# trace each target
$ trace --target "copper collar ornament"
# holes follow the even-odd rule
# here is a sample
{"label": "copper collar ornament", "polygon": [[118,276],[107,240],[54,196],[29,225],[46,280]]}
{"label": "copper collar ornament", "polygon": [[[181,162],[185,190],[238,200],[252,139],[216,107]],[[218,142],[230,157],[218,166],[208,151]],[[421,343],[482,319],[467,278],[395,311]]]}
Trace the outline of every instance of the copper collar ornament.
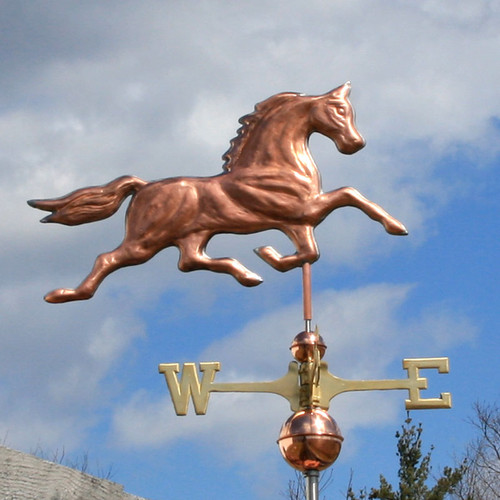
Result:
{"label": "copper collar ornament", "polygon": [[52,212],[41,221],[75,225],[106,219],[116,212],[125,198],[133,195],[127,211],[125,236],[122,244],[112,251],[98,256],[91,272],[76,289],[63,288],[52,291],[44,297],[47,302],[58,303],[91,298],[105,277],[119,268],[145,263],[165,247],[176,246],[180,253],[178,266],[181,271],[204,269],[232,275],[242,286],[258,286],[263,280],[234,258],[210,258],[205,251],[208,241],[218,233],[248,234],[273,229],[281,230],[290,238],[297,251],[292,255],[282,256],[273,247],[267,246],[255,249],[256,254],[277,270],[284,272],[318,260],[319,253],[313,232],[314,228],[334,210],[346,206],[354,206],[382,224],[389,234],[407,235],[405,227],[378,205],[370,201],[351,186],[324,193],[321,188],[320,175],[308,149],[308,138],[315,131],[330,138],[342,154],[354,154],[366,144],[354,125],[354,112],[349,100],[350,82],[329,92],[318,96],[307,96],[295,93],[280,93],[256,105],[254,112],[239,119],[242,126],[224,156],[223,173],[210,177],[181,177],[149,182],[130,176],[123,176],[103,186],[81,188],[61,198],[28,201],[32,207]]}
{"label": "copper collar ornament", "polygon": [[255,253],[280,272],[302,267],[303,301],[305,329],[294,338],[290,349],[293,357],[286,374],[278,380],[266,382],[216,383],[215,376],[221,367],[219,362],[199,362],[200,377],[196,363],[183,363],[182,372],[178,363],[161,363],[158,369],[165,377],[177,415],[187,415],[190,400],[197,414],[206,414],[211,392],[262,392],[278,394],[288,400],[293,414],[283,425],[278,440],[280,451],[290,465],[305,474],[307,500],[318,500],[319,471],[329,467],[339,455],[343,439],[337,423],[327,412],[331,400],[339,394],[352,391],[403,390],[408,392],[407,409],[451,408],[451,395],[445,392],[434,398],[423,398],[421,391],[427,389],[427,379],[420,376],[420,370],[433,368],[444,374],[449,370],[447,358],[419,358],[402,360],[408,378],[389,380],[346,380],[331,374],[324,359],[326,345],[317,329],[312,332],[311,265],[320,257],[313,232],[315,227],[335,209],[346,206],[356,207],[381,224],[390,235],[407,235],[404,225],[350,186],[323,193],[321,186],[320,175],[308,149],[308,139],[315,131],[330,138],[342,154],[354,154],[366,144],[354,125],[354,112],[349,100],[350,82],[323,95],[310,96],[294,93],[280,93],[256,105],[254,112],[240,119],[241,126],[224,157],[223,173],[210,177],[180,177],[148,182],[132,176],[123,176],[103,186],[81,188],[61,198],[29,201],[30,206],[52,212],[41,221],[73,225],[97,221],[112,216],[127,196],[132,196],[126,215],[126,232],[122,244],[112,251],[98,256],[91,272],[76,289],[60,288],[45,295],[46,302],[58,303],[91,298],[105,277],[117,269],[146,262],[162,249],[172,246],[179,248],[179,270],[184,271],[203,269],[231,275],[244,286],[258,286],[263,280],[234,258],[210,258],[204,251],[210,239],[220,233],[248,234],[277,228],[289,237],[296,249],[295,254],[282,256],[271,246],[256,248]]}

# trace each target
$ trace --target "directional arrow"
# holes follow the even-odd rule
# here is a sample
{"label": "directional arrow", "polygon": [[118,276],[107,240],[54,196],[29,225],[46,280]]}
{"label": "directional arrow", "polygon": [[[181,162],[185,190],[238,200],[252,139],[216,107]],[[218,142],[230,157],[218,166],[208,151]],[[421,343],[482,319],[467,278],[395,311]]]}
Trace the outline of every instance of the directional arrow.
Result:
{"label": "directional arrow", "polygon": [[[301,382],[300,377],[302,364],[292,361],[289,365],[287,374],[277,380],[266,382],[214,383],[216,371],[220,371],[220,362],[200,362],[201,382],[199,379],[195,363],[184,363],[180,382],[177,375],[180,370],[179,363],[159,364],[159,372],[164,374],[177,415],[187,415],[190,396],[196,413],[201,415],[206,413],[211,392],[234,392],[273,393],[281,396],[288,400],[292,411],[301,410]],[[313,388],[318,407],[328,410],[331,399],[344,392],[382,390],[407,390],[410,398],[405,401],[406,409],[424,409],[451,408],[451,393],[443,393],[437,398],[421,398],[421,391],[428,388],[428,379],[420,376],[420,369],[437,369],[439,373],[449,373],[449,358],[412,358],[403,360],[403,368],[407,370],[408,377],[404,379],[374,380],[348,380],[340,378],[328,372],[328,365],[324,362],[320,362],[318,382]]]}

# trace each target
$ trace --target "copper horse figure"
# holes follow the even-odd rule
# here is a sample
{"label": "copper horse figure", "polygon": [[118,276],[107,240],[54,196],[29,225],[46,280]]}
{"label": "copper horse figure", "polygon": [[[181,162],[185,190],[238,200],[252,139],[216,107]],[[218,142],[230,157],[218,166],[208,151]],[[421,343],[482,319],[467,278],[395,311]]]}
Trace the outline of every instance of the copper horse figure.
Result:
{"label": "copper horse figure", "polygon": [[389,234],[407,235],[405,227],[378,205],[368,200],[351,186],[324,193],[321,188],[320,175],[308,149],[308,138],[315,131],[330,138],[342,154],[354,154],[366,144],[354,125],[354,111],[349,101],[350,87],[349,82],[323,95],[309,96],[296,93],[277,94],[256,105],[254,112],[239,119],[242,125],[224,156],[223,173],[210,177],[179,177],[150,182],[131,176],[123,176],[105,185],[79,189],[62,198],[46,200],[32,200],[28,202],[32,207],[53,212],[41,221],[73,225],[97,221],[113,215],[127,196],[132,195],[126,217],[126,230],[123,242],[115,250],[98,256],[91,272],[76,289],[58,289],[46,294],[45,301],[57,303],[91,298],[105,277],[119,268],[144,263],[166,247],[175,246],[179,249],[178,269],[185,272],[201,269],[230,274],[242,285],[250,287],[261,283],[262,279],[233,258],[210,258],[205,251],[206,245],[213,236],[220,233],[248,234],[271,229],[279,229],[291,239],[297,251],[292,255],[281,256],[273,247],[266,246],[255,249],[256,253],[271,266],[282,272],[318,260],[319,253],[313,232],[314,228],[335,209],[346,206],[355,207],[382,224]]}

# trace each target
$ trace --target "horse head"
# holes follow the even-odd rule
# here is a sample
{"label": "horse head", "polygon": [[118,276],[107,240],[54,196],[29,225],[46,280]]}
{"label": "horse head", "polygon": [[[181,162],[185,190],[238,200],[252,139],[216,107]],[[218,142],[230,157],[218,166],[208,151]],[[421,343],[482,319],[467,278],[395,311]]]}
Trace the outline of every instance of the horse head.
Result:
{"label": "horse head", "polygon": [[347,83],[329,92],[314,99],[311,113],[312,123],[312,131],[321,133],[334,141],[339,152],[346,154],[352,154],[358,151],[364,147],[365,141],[356,128],[354,111],[348,98],[350,93],[351,85],[348,81]]}

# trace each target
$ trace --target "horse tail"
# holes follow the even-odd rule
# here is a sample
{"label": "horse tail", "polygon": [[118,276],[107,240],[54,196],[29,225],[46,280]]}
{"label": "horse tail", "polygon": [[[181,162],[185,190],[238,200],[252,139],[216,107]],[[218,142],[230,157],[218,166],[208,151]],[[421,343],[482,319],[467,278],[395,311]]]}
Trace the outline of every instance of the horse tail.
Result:
{"label": "horse tail", "polygon": [[53,213],[40,220],[44,223],[53,222],[71,226],[98,221],[112,216],[119,208],[124,199],[131,194],[134,194],[149,182],[133,176],[122,176],[102,186],[95,186],[78,189],[63,197],[54,199],[34,200],[29,200],[28,204],[33,207]]}

